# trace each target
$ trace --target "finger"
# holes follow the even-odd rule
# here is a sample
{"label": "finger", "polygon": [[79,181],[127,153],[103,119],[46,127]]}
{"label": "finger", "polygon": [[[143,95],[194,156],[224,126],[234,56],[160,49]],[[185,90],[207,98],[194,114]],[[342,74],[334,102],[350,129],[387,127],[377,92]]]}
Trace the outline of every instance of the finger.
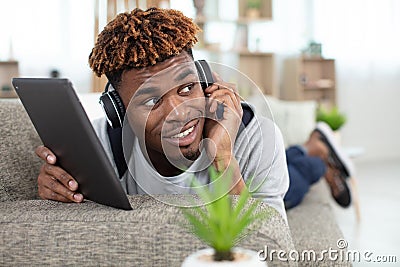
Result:
{"label": "finger", "polygon": [[236,86],[232,89],[233,91],[232,95],[231,95],[233,100],[235,101],[236,105],[236,106],[241,108],[241,102],[242,100],[240,96],[238,90],[237,92]]}
{"label": "finger", "polygon": [[45,187],[39,187],[39,197],[45,200],[52,200],[62,202],[71,203],[72,201],[65,197],[57,193],[52,191],[49,189]]}
{"label": "finger", "polygon": [[217,99],[213,99],[212,105],[211,105],[209,113],[209,118],[211,118],[219,121],[228,118],[225,116],[229,113],[236,114],[234,115],[241,118],[242,110],[240,109],[236,109],[234,104],[230,96],[226,95],[222,95],[224,96],[221,96]]}
{"label": "finger", "polygon": [[241,98],[236,88],[235,84],[230,84],[226,83],[222,84],[218,84],[214,83],[213,85],[207,88],[206,88],[205,92],[206,96],[210,97],[216,92],[218,92],[220,94],[224,94],[228,93],[232,95],[231,96],[235,98],[236,103],[237,101],[237,105],[241,105]]}
{"label": "finger", "polygon": [[236,101],[238,105],[241,105],[241,98],[237,89],[237,88],[236,84],[232,83],[227,83],[223,82],[225,83],[219,85],[220,89],[221,90],[225,89],[228,90],[234,94]]}
{"label": "finger", "polygon": [[233,101],[229,101],[229,96],[222,94],[218,95],[214,94],[209,98],[210,100],[210,105],[209,112],[213,114],[219,109],[222,107],[223,109],[226,105],[227,106],[231,108],[235,105],[231,102]]}
{"label": "finger", "polygon": [[222,81],[218,81],[213,83],[214,85],[218,85],[220,89],[225,88],[233,91],[238,93],[237,87],[235,83],[230,83]]}
{"label": "finger", "polygon": [[53,177],[66,187],[70,189],[72,191],[76,191],[78,188],[78,184],[76,180],[73,177],[60,167],[45,163],[43,166],[43,169],[45,173]]}
{"label": "finger", "polygon": [[65,202],[66,201],[62,200],[64,198],[68,200],[67,202],[82,202],[83,198],[82,194],[78,193],[75,192],[70,190],[53,177],[49,175],[42,175],[40,181],[40,183],[38,183],[39,191],[39,195],[42,194],[42,198],[57,200]]}
{"label": "finger", "polygon": [[238,110],[239,106],[241,109],[241,99],[239,93],[234,90],[235,89],[229,88],[221,88],[217,94],[228,95],[230,96],[235,105],[235,109],[236,107]]}
{"label": "finger", "polygon": [[219,85],[215,83],[205,89],[204,92],[207,95],[205,96],[210,96],[213,92],[219,90]]}
{"label": "finger", "polygon": [[43,160],[50,164],[55,164],[56,162],[56,156],[53,154],[51,150],[44,146],[40,146],[36,148],[35,153]]}
{"label": "finger", "polygon": [[233,101],[228,101],[233,103],[233,105],[228,105],[232,108],[239,110],[241,109],[241,104],[239,96],[235,93],[230,90],[226,89],[220,89],[222,90],[217,90],[215,91],[209,96],[210,108],[213,108],[212,110],[210,109],[210,111],[215,112],[216,108],[215,100],[217,100],[221,102],[227,102],[225,101],[221,101],[225,98],[228,97]]}

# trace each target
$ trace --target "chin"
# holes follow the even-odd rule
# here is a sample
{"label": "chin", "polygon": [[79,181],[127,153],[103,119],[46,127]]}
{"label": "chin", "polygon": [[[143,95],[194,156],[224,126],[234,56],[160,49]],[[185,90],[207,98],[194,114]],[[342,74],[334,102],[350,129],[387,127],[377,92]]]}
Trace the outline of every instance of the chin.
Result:
{"label": "chin", "polygon": [[200,153],[201,152],[197,149],[198,150],[190,150],[183,152],[182,153],[184,157],[188,160],[194,161],[199,157]]}

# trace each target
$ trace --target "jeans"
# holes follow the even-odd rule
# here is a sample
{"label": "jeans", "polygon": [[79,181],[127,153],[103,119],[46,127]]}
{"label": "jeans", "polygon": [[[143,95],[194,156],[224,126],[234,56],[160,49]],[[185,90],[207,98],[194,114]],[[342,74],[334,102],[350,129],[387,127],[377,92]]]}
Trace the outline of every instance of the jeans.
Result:
{"label": "jeans", "polygon": [[289,176],[290,183],[289,188],[284,198],[285,208],[288,209],[292,208],[300,204],[306,194],[309,190],[310,186],[316,182],[325,174],[326,170],[326,166],[322,159],[318,157],[309,156],[306,152],[303,147],[299,146],[291,146],[286,150],[286,154]]}

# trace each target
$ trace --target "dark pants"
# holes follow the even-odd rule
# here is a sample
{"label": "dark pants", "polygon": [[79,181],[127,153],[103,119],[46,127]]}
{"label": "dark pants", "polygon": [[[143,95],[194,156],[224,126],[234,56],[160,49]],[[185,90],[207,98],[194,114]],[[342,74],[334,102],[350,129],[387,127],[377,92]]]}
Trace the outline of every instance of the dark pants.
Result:
{"label": "dark pants", "polygon": [[298,146],[291,146],[286,151],[286,155],[289,174],[290,183],[288,191],[284,197],[285,207],[287,209],[293,208],[299,204],[302,200],[312,184],[316,182],[325,174],[326,170],[326,166],[322,159],[316,157],[308,156],[302,148]]}

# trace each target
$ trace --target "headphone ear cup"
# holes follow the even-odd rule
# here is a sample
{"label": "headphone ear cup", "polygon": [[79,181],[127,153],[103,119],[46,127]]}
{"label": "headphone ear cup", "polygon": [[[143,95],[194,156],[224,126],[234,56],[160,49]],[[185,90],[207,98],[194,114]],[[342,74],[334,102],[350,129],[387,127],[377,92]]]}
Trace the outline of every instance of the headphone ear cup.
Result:
{"label": "headphone ear cup", "polygon": [[203,60],[198,60],[194,62],[198,73],[200,83],[204,91],[208,86],[211,86],[214,82],[211,69],[207,61]]}
{"label": "headphone ear cup", "polygon": [[118,128],[122,127],[125,114],[126,110],[124,105],[117,91],[115,90],[111,90],[113,91],[108,91],[102,94],[100,98],[100,103],[106,115],[107,120],[109,124],[112,128]]}
{"label": "headphone ear cup", "polygon": [[199,79],[200,83],[201,86],[204,91],[207,87],[206,76],[205,78],[204,72],[199,61],[195,61],[195,64]]}

